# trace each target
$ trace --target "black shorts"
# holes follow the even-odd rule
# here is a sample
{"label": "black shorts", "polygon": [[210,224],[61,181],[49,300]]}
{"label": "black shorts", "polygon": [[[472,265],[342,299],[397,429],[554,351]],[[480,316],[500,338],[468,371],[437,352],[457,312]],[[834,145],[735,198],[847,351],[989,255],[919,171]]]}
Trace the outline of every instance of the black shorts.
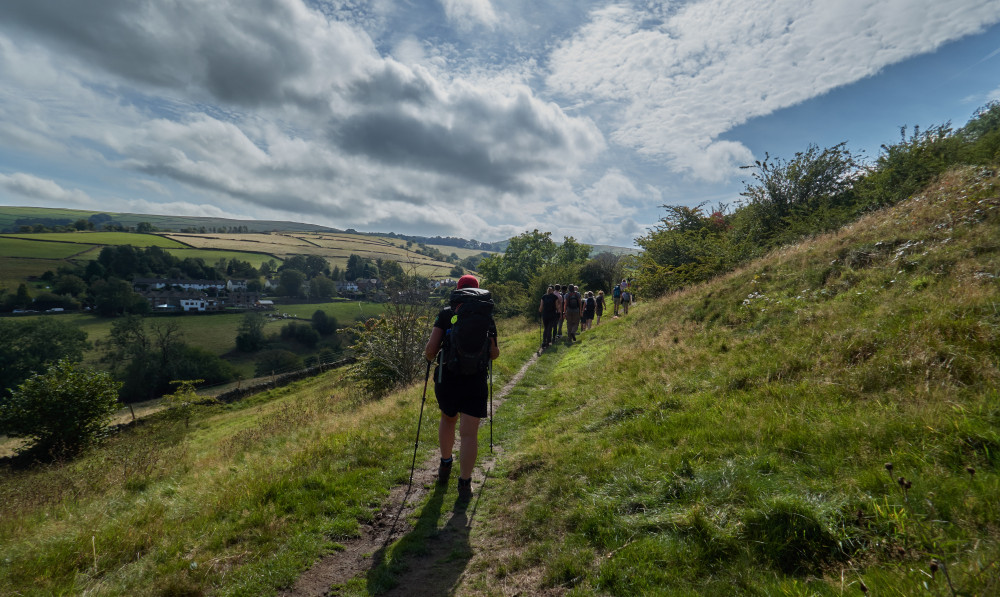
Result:
{"label": "black shorts", "polygon": [[452,417],[460,413],[479,418],[486,418],[488,414],[487,406],[489,394],[487,374],[480,374],[467,376],[449,375],[446,371],[442,382],[438,382],[437,372],[435,367],[434,377],[435,381],[434,389],[439,408],[445,415]]}

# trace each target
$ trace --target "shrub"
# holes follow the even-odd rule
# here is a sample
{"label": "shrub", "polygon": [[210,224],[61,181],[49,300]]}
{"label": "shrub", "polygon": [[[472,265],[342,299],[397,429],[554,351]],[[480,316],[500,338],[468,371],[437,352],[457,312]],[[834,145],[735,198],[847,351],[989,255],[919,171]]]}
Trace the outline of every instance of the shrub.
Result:
{"label": "shrub", "polygon": [[91,370],[62,359],[43,373],[33,375],[13,391],[9,399],[0,403],[0,432],[12,437],[29,439],[27,450],[56,459],[71,456],[100,439],[111,417],[118,409],[117,394],[121,384],[114,381],[108,373]]}
{"label": "shrub", "polygon": [[255,375],[259,377],[275,374],[289,373],[303,368],[303,363],[302,358],[290,351],[281,349],[275,349],[262,352],[255,368]]}

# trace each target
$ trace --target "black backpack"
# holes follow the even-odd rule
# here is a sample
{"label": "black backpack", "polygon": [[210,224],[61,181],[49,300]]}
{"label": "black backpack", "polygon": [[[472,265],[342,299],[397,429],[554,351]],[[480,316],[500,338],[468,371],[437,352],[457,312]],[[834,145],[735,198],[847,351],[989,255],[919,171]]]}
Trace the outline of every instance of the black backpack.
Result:
{"label": "black backpack", "polygon": [[455,289],[451,294],[450,302],[453,313],[451,320],[451,327],[447,330],[442,351],[442,364],[452,373],[460,375],[470,375],[485,372],[489,364],[491,343],[490,335],[495,326],[493,317],[494,305],[489,290],[477,288]]}
{"label": "black backpack", "polygon": [[578,310],[580,302],[579,304],[580,295],[576,292],[572,292],[567,298],[567,309]]}

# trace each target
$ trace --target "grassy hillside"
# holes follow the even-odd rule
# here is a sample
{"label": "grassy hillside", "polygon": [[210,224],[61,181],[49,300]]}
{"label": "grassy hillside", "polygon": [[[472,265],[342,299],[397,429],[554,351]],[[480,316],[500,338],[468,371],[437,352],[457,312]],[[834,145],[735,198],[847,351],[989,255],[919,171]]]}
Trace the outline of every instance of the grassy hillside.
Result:
{"label": "grassy hillside", "polygon": [[180,230],[186,228],[227,228],[235,226],[244,226],[251,232],[290,231],[313,231],[332,230],[328,227],[287,221],[239,220],[222,218],[121,213],[52,208],[0,206],[0,230],[15,230],[21,221],[39,221],[48,225],[56,221],[61,221],[66,224],[101,214],[109,215],[116,222],[127,228],[136,226],[142,222],[147,222],[161,230]]}
{"label": "grassy hillside", "polygon": [[[338,595],[374,595],[408,579],[409,567],[449,569],[443,593],[466,595],[831,595],[996,594],[1000,589],[1000,391],[1000,179],[992,172],[968,169],[953,172],[920,195],[841,230],[772,254],[736,272],[656,301],[643,301],[625,318],[605,321],[573,346],[556,345],[539,358],[496,413],[495,437],[502,450],[496,469],[475,487],[479,501],[465,517],[467,537],[439,561],[413,560],[446,534],[455,488],[426,502],[414,515],[421,528],[380,552],[377,567],[339,589]],[[0,471],[0,594],[260,595],[288,586],[306,566],[375,519],[390,487],[407,482],[421,385],[376,401],[362,401],[336,372],[233,405],[201,407],[187,428],[181,419],[155,419],[79,460],[27,472]],[[540,341],[536,327],[504,321],[496,384],[504,384]],[[437,428],[425,418],[419,462],[434,452]]]}
{"label": "grassy hillside", "polygon": [[490,525],[469,568],[480,570],[467,583],[485,595],[498,583],[576,595],[703,594],[860,594],[862,580],[874,594],[914,595],[927,590],[949,595],[946,579],[926,573],[932,557],[944,561],[956,589],[984,595],[1000,591],[1000,476],[1000,361],[1000,182],[993,173],[963,170],[894,209],[872,215],[846,229],[776,253],[724,278],[642,306],[627,318],[587,333],[581,346],[544,356],[508,409],[501,441],[509,450],[491,493]]}

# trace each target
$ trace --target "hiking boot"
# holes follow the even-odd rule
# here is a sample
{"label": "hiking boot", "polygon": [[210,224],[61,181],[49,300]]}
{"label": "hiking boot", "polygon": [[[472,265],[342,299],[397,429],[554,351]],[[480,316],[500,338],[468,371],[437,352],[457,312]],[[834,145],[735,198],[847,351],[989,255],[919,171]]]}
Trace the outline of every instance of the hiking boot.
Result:
{"label": "hiking boot", "polygon": [[467,501],[471,500],[473,494],[471,484],[471,478],[467,479],[458,478],[458,499],[461,501]]}
{"label": "hiking boot", "polygon": [[446,485],[449,479],[452,468],[453,458],[447,460],[441,459],[439,466],[438,479],[437,483],[440,485]]}

